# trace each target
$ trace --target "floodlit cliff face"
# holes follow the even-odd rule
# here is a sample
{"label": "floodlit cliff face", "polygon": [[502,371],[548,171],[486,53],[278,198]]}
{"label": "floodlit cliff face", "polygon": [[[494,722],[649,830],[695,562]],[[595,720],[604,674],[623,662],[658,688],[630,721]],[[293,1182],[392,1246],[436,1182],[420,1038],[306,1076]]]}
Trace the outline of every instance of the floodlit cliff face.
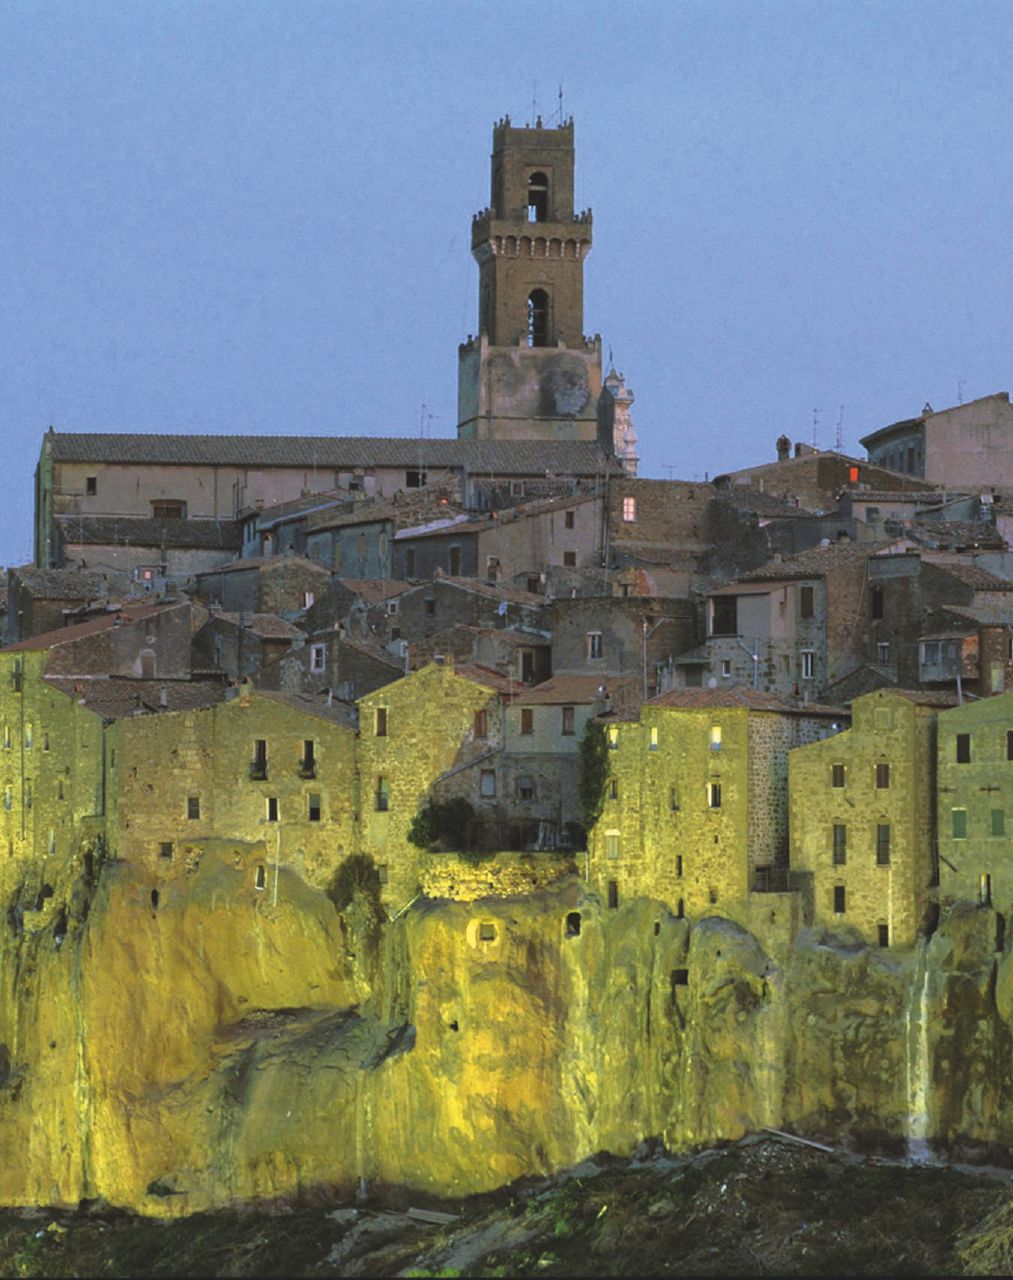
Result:
{"label": "floodlit cliff face", "polygon": [[152,896],[151,881],[129,864],[112,862],[41,885],[7,883],[0,965],[0,1144],[0,1202],[54,1204],[95,1197],[152,1214],[183,1214],[238,1199],[288,1196],[320,1187],[349,1191],[379,1179],[455,1196],[569,1165],[600,1149],[627,1155],[645,1137],[660,1136],[673,1148],[733,1139],[767,1124],[838,1140],[853,1135],[888,1144],[986,1145],[994,1159],[1013,1144],[1013,971],[995,911],[958,905],[922,950],[901,953],[803,932],[780,965],[742,925],[715,917],[692,924],[645,898],[608,910],[571,874],[530,895],[461,901],[423,898],[389,924],[367,879],[348,876],[327,895],[282,866],[259,890],[244,856],[222,842]]}

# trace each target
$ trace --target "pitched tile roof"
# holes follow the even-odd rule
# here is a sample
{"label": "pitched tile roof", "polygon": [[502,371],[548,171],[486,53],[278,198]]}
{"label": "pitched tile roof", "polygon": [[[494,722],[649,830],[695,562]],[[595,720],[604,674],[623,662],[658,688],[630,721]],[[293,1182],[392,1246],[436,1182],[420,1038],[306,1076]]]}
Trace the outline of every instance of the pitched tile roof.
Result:
{"label": "pitched tile roof", "polygon": [[224,573],[232,573],[256,570],[278,571],[294,567],[329,576],[330,571],[320,564],[301,555],[283,554],[266,557],[248,557],[234,560],[196,574],[196,578],[209,577],[216,577]]}
{"label": "pitched tile roof", "polygon": [[215,609],[210,612],[209,624],[221,620],[237,627],[241,626],[245,630],[264,640],[293,640],[302,638],[305,633],[296,626],[275,614],[267,613],[242,613]]}
{"label": "pitched tile roof", "polygon": [[334,580],[335,586],[339,586],[351,594],[358,597],[367,604],[379,603],[401,594],[417,584],[405,580],[383,579],[356,579],[338,578]]}
{"label": "pitched tile roof", "polygon": [[118,606],[97,617],[40,634],[3,647],[2,652],[46,649],[108,630],[115,626],[140,620],[166,609],[190,606],[187,600],[174,599],[170,601],[162,600],[154,603]]}
{"label": "pitched tile roof", "polygon": [[107,586],[101,574],[91,571],[67,568],[59,569],[44,569],[27,565],[14,568],[12,572],[15,582],[31,593],[34,598],[62,600],[73,599],[90,599],[107,594]]}
{"label": "pitched tile roof", "polygon": [[640,683],[637,677],[624,676],[584,675],[557,675],[537,685],[527,687],[515,700],[521,705],[584,705],[607,700],[611,702],[613,709],[634,706],[640,702]]}
{"label": "pitched tile roof", "polygon": [[940,561],[929,561],[936,568],[956,578],[976,591],[1009,592],[1013,591],[1013,581],[1001,577],[973,563]]}
{"label": "pitched tile roof", "polygon": [[55,462],[100,462],[105,464],[308,468],[390,467],[412,469],[423,467],[464,467],[475,475],[530,475],[539,478],[548,472],[563,476],[621,470],[616,462],[603,453],[596,442],[526,441],[488,441],[407,437],[168,434],[90,432],[70,433],[49,431],[44,442]]}
{"label": "pitched tile roof", "polygon": [[741,576],[738,580],[744,582],[820,577],[837,568],[865,560],[894,544],[888,541],[860,543],[842,540],[807,550],[781,560],[774,560]]}
{"label": "pitched tile roof", "polygon": [[355,705],[324,693],[301,693],[267,690],[256,688],[254,692],[256,696],[286,705],[298,711],[324,719],[354,729],[357,724],[358,714]]}
{"label": "pitched tile roof", "polygon": [[841,709],[814,704],[791,703],[774,694],[756,690],[747,686],[671,690],[655,697],[644,705],[651,707],[675,707],[693,709],[717,709],[740,708],[757,711],[768,711],[786,714],[841,715]]}
{"label": "pitched tile roof", "polygon": [[199,682],[122,679],[115,677],[83,677],[45,676],[47,683],[64,694],[75,699],[104,719],[111,720],[142,713],[191,710],[204,708],[225,701],[225,686],[215,682]]}
{"label": "pitched tile roof", "polygon": [[446,575],[434,580],[481,595],[521,606],[543,609],[546,603],[543,596],[518,588],[506,583],[498,583],[492,584],[477,578],[453,577]]}
{"label": "pitched tile roof", "polygon": [[515,696],[522,692],[525,686],[481,664],[469,663],[454,665],[446,664],[457,676],[488,688],[503,695],[511,695]]}
{"label": "pitched tile roof", "polygon": [[63,542],[67,545],[125,545],[143,547],[175,547],[238,550],[241,545],[241,529],[238,522],[194,519],[133,518],[102,516],[75,516],[56,517]]}

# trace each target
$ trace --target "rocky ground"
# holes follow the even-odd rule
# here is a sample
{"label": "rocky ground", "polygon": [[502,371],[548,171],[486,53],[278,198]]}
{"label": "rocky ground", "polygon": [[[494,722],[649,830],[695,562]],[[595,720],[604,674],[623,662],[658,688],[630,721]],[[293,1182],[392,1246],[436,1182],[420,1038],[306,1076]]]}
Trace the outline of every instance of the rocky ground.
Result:
{"label": "rocky ground", "polygon": [[393,1190],[371,1192],[369,1200],[354,1206],[329,1203],[252,1207],[160,1223],[92,1205],[73,1213],[41,1210],[0,1212],[0,1275],[21,1277],[402,1276],[1013,1275],[1013,1175],[1009,1171],[914,1166],[806,1146],[772,1135],[759,1135],[730,1146],[680,1158],[646,1150],[630,1162],[600,1156],[554,1179],[519,1183],[498,1193],[457,1202],[436,1201]]}

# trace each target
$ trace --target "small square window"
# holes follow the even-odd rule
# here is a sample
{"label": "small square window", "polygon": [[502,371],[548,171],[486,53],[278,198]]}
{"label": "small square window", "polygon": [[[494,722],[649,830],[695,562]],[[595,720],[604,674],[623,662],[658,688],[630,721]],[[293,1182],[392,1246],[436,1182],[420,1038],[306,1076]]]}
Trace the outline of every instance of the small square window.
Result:
{"label": "small square window", "polygon": [[496,940],[496,928],[494,923],[490,921],[481,921],[479,925],[478,934],[478,940],[482,942],[491,942]]}
{"label": "small square window", "polygon": [[190,820],[196,820],[200,818],[200,800],[199,796],[189,796],[187,800],[187,818]]}
{"label": "small square window", "polygon": [[563,552],[563,563],[564,567],[576,567],[577,563],[577,554],[575,550],[568,550]]}
{"label": "small square window", "polygon": [[163,859],[171,860],[173,856],[173,843],[171,842],[160,842],[159,847],[159,857]]}

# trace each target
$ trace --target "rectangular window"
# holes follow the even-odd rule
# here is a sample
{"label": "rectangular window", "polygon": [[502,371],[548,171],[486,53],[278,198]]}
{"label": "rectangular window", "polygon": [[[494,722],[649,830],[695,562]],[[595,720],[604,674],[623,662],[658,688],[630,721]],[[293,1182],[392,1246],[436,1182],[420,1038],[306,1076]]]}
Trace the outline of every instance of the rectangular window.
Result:
{"label": "rectangular window", "polygon": [[179,500],[152,500],[152,518],[157,519],[186,519],[186,503]]}
{"label": "rectangular window", "polygon": [[561,732],[563,736],[573,736],[575,733],[575,708],[572,706],[565,706],[561,708],[562,725],[561,726]]}
{"label": "rectangular window", "polygon": [[877,789],[888,789],[890,786],[890,768],[889,763],[876,763],[876,782],[875,784]]}
{"label": "rectangular window", "polygon": [[461,550],[458,545],[454,545],[449,548],[448,559],[449,572],[451,576],[459,576],[461,568]]}
{"label": "rectangular window", "polygon": [[302,749],[302,754],[299,771],[301,776],[305,778],[312,778],[316,776],[315,741],[311,739],[303,740]]}
{"label": "rectangular window", "polygon": [[500,562],[497,556],[487,556],[486,579],[489,583],[494,583],[498,580],[500,569]]}
{"label": "rectangular window", "polygon": [[676,855],[676,876],[681,879],[683,875],[683,855]]}
{"label": "rectangular window", "polygon": [[251,778],[255,780],[266,780],[268,773],[267,740],[257,739],[254,744],[253,758],[251,762],[250,771]]}
{"label": "rectangular window", "polygon": [[609,779],[608,793],[609,799],[613,801],[618,800],[619,792],[619,786],[618,779],[614,778]]}
{"label": "rectangular window", "polygon": [[302,605],[303,609],[311,607],[315,601],[315,593],[311,591],[304,591],[302,594]]}
{"label": "rectangular window", "polygon": [[377,877],[380,885],[386,885],[389,881],[388,864],[377,864]]}
{"label": "rectangular window", "polygon": [[710,808],[716,809],[721,807],[722,803],[721,785],[720,782],[710,782],[708,785],[708,803]]}
{"label": "rectangular window", "polygon": [[379,812],[387,812],[389,809],[389,782],[387,778],[380,776],[377,779],[375,795],[375,809]]}
{"label": "rectangular window", "polygon": [[484,798],[492,798],[496,796],[496,775],[494,770],[481,770],[480,777],[480,795]]}
{"label": "rectangular window", "polygon": [[529,593],[534,594],[540,593],[541,581],[539,577],[533,576],[528,576],[526,582],[526,589]]}
{"label": "rectangular window", "polygon": [[427,598],[424,602],[426,616],[434,616],[436,611],[436,601],[432,598]]}
{"label": "rectangular window", "polygon": [[967,813],[966,809],[960,808],[951,809],[952,833],[953,838],[958,839],[963,839],[967,837]]}
{"label": "rectangular window", "polygon": [[841,885],[836,885],[833,890],[833,910],[835,914],[844,914],[846,910],[846,894],[845,887]]}
{"label": "rectangular window", "polygon": [[890,662],[890,642],[878,642],[877,647],[877,660],[879,663],[886,664]]}
{"label": "rectangular window", "polygon": [[634,522],[636,519],[636,498],[627,496],[622,499],[622,518],[624,522]]}
{"label": "rectangular window", "polygon": [[1007,730],[1006,737],[1006,757],[1008,761],[1013,759],[1013,730]]}
{"label": "rectangular window", "polygon": [[876,860],[877,865],[889,865],[890,861],[891,829],[889,824],[877,823]]}
{"label": "rectangular window", "polygon": [[198,820],[200,817],[200,800],[199,796],[189,796],[187,799],[187,816],[188,820]]}
{"label": "rectangular window", "polygon": [[612,880],[608,882],[608,909],[617,909],[619,904],[618,885],[617,881]]}
{"label": "rectangular window", "polygon": [[733,596],[712,596],[711,634],[717,636],[737,634],[737,598]]}
{"label": "rectangular window", "polygon": [[488,735],[488,713],[486,709],[481,709],[475,712],[474,721],[474,737],[477,739],[486,739]]}
{"label": "rectangular window", "polygon": [[881,948],[885,948],[889,946],[889,924],[881,923],[877,925],[878,937],[878,944]]}
{"label": "rectangular window", "polygon": [[171,860],[173,856],[173,843],[169,841],[159,843],[159,857],[163,859]]}
{"label": "rectangular window", "polygon": [[1005,827],[1004,810],[994,808],[991,812],[991,834],[994,836],[1005,836]]}
{"label": "rectangular window", "polygon": [[13,801],[13,791],[11,785],[7,785],[4,789],[4,808],[7,810],[11,810]]}
{"label": "rectangular window", "polygon": [[577,563],[577,554],[575,550],[568,550],[563,552],[563,563],[564,567],[576,567]]}
{"label": "rectangular window", "polygon": [[278,798],[274,796],[266,797],[266,818],[268,822],[278,822]]}
{"label": "rectangular window", "polygon": [[873,619],[882,619],[884,614],[884,595],[882,587],[873,587],[871,593],[871,615]]}
{"label": "rectangular window", "polygon": [[313,822],[319,822],[321,819],[321,795],[314,793],[310,793],[307,797],[308,812],[307,813],[308,821]]}
{"label": "rectangular window", "polygon": [[616,860],[619,858],[620,838],[618,831],[610,831],[606,833],[606,858],[610,860]]}
{"label": "rectangular window", "polygon": [[846,865],[847,829],[845,824],[834,824],[833,829],[833,865]]}
{"label": "rectangular window", "polygon": [[814,615],[814,588],[811,586],[801,586],[799,595],[800,605],[800,617],[804,619],[811,619]]}
{"label": "rectangular window", "polygon": [[658,749],[659,743],[659,731],[657,726],[651,726],[649,732],[649,749],[653,751]]}
{"label": "rectangular window", "polygon": [[326,646],[323,644],[314,644],[310,646],[310,668],[312,672],[324,672],[326,665]]}
{"label": "rectangular window", "polygon": [[414,577],[416,572],[416,552],[414,548],[407,548],[405,551],[405,576],[410,579]]}
{"label": "rectangular window", "polygon": [[710,750],[720,750],[722,743],[722,727],[719,725],[712,725],[710,729],[709,740]]}
{"label": "rectangular window", "polygon": [[572,509],[566,511],[564,514],[564,527],[567,529],[573,529],[575,526],[575,513]]}
{"label": "rectangular window", "polygon": [[671,811],[679,811],[679,798],[678,789],[674,784],[670,788],[669,806]]}
{"label": "rectangular window", "polygon": [[533,778],[529,775],[520,775],[518,779],[518,796],[521,801],[529,801],[533,800],[535,795]]}
{"label": "rectangular window", "polygon": [[86,479],[86,496],[95,496],[97,493],[97,476],[88,476]]}
{"label": "rectangular window", "polygon": [[614,725],[610,725],[607,731],[608,745],[610,750],[617,750],[619,743],[619,738],[618,727]]}
{"label": "rectangular window", "polygon": [[387,736],[387,707],[377,707],[374,711],[374,730],[375,736]]}
{"label": "rectangular window", "polygon": [[732,674],[732,665],[731,660],[727,658],[723,658],[720,663],[721,675],[724,678],[730,678]]}
{"label": "rectangular window", "polygon": [[533,715],[533,710],[530,708],[521,708],[520,733],[523,735],[532,735],[534,730]]}
{"label": "rectangular window", "polygon": [[801,650],[799,655],[800,659],[800,675],[803,680],[809,680],[813,679],[814,673],[814,650]]}
{"label": "rectangular window", "polygon": [[602,632],[589,632],[586,637],[587,643],[587,655],[589,660],[599,660],[603,657]]}
{"label": "rectangular window", "polygon": [[956,762],[961,763],[967,763],[971,762],[971,739],[969,733],[958,733],[956,736]]}
{"label": "rectangular window", "polygon": [[831,769],[831,784],[833,788],[844,788],[846,784],[846,776],[845,765],[842,763],[834,763]]}
{"label": "rectangular window", "polygon": [[25,746],[26,750],[31,750],[33,745],[33,727],[31,723],[25,725]]}
{"label": "rectangular window", "polygon": [[423,486],[427,483],[427,472],[422,469],[408,469],[406,472],[406,488],[419,488]]}

